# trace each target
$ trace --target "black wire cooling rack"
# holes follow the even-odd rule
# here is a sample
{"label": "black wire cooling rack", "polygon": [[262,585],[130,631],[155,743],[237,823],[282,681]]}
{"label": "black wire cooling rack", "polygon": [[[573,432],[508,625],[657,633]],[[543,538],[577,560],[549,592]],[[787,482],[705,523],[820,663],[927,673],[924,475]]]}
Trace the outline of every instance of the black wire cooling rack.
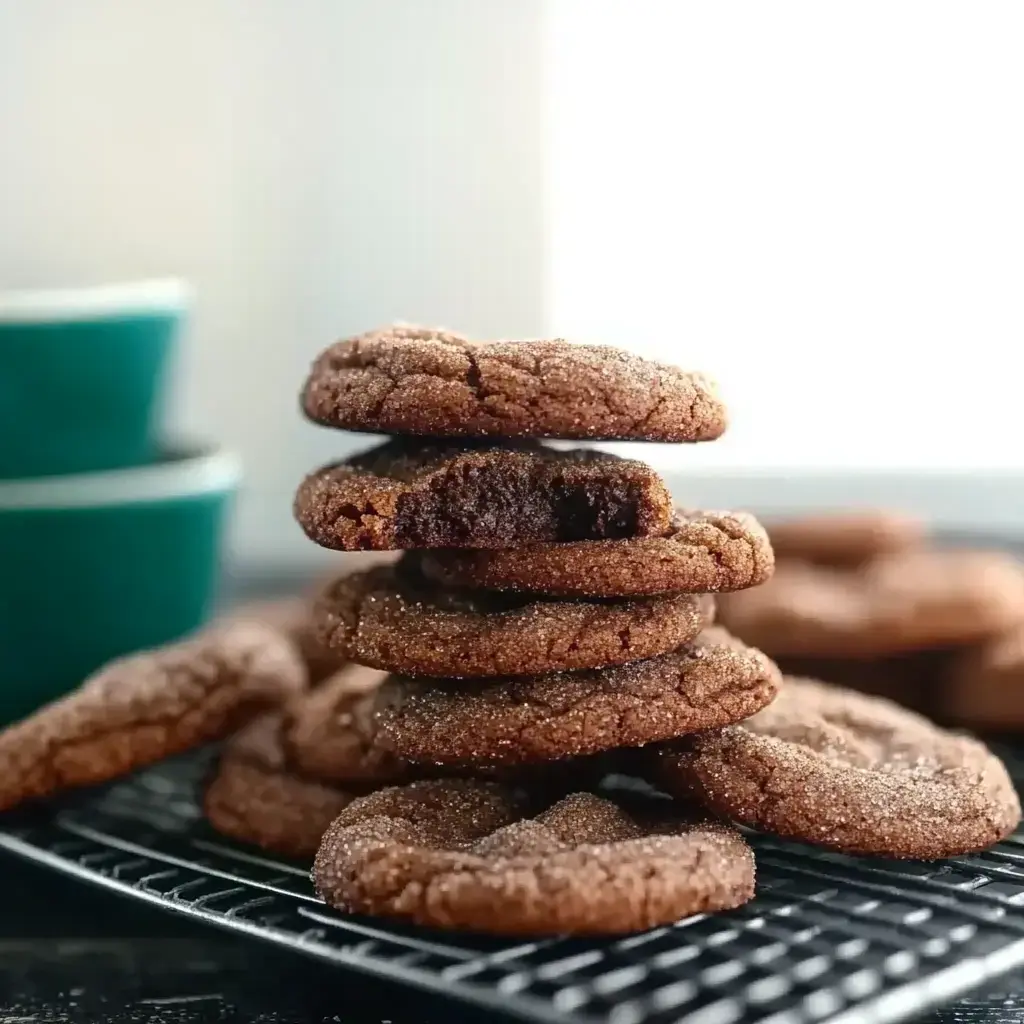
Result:
{"label": "black wire cooling rack", "polygon": [[[59,871],[192,918],[245,933],[343,967],[436,992],[511,1019],[566,1024],[811,1024],[890,1024],[953,999],[985,981],[1024,964],[1024,833],[984,853],[934,864],[854,859],[755,837],[759,874],[757,899],[734,912],[694,918],[623,939],[597,942],[563,939],[517,942],[404,928],[329,911],[313,895],[306,866],[275,859],[220,839],[202,821],[194,795],[208,760],[195,756],[169,763],[53,809],[8,817],[0,826],[0,847]],[[1020,780],[1024,762],[1010,762]]]}

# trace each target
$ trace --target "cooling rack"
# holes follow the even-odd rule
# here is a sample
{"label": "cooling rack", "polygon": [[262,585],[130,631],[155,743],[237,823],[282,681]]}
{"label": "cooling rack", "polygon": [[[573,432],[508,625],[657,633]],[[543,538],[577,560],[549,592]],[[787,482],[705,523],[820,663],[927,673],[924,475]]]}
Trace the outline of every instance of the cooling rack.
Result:
{"label": "cooling rack", "polygon": [[[734,912],[698,917],[616,941],[557,939],[521,942],[403,928],[331,911],[316,899],[308,879],[308,866],[273,858],[220,839],[202,821],[195,796],[209,758],[195,755],[158,766],[105,789],[49,808],[7,817],[0,826],[0,848],[132,898],[349,969],[443,994],[452,1000],[486,1009],[499,1019],[568,1024],[790,1024],[885,1024],[908,1019],[1024,963],[1024,835],[1017,835],[982,854],[931,864],[854,859],[754,836],[759,869],[758,898]],[[1009,758],[1016,779],[1024,776],[1024,761]]]}

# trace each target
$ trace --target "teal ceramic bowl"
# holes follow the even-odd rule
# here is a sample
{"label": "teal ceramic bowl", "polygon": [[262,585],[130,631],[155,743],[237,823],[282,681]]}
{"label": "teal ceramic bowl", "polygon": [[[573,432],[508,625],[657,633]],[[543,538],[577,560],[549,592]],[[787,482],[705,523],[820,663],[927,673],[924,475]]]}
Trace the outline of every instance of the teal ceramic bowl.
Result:
{"label": "teal ceramic bowl", "polygon": [[0,722],[11,722],[72,688],[103,663],[119,655],[171,641],[196,629],[206,621],[215,597],[225,526],[241,472],[234,456],[221,450],[170,453],[153,465],[128,470],[45,479],[0,482]]}
{"label": "teal ceramic bowl", "polygon": [[0,293],[0,479],[90,472],[147,464],[156,456],[160,397],[176,334],[190,302],[187,288],[177,281],[155,281],[71,291]]}

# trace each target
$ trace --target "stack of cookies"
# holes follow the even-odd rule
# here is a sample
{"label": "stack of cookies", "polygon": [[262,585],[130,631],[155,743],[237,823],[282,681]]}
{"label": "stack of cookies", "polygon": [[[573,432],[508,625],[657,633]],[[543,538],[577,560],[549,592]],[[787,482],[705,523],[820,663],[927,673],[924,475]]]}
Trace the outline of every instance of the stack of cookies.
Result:
{"label": "stack of cookies", "polygon": [[[445,332],[409,328],[381,331],[334,345],[316,361],[303,396],[308,417],[330,427],[391,434],[384,444],[309,475],[296,494],[295,515],[309,537],[327,549],[404,552],[397,561],[342,575],[323,590],[314,613],[320,640],[342,660],[389,673],[366,714],[375,751],[387,751],[386,783],[402,775],[420,780],[348,807],[322,844],[315,877],[325,898],[349,909],[409,916],[432,923],[494,928],[494,901],[402,909],[393,892],[375,888],[377,858],[404,857],[404,836],[438,859],[480,856],[482,886],[492,865],[526,857],[536,878],[564,870],[592,890],[598,878],[584,870],[583,845],[602,846],[602,870],[622,873],[601,910],[589,895],[586,921],[570,898],[556,922],[549,902],[509,892],[501,916],[505,930],[626,930],[740,902],[752,894],[752,860],[738,834],[692,810],[664,803],[638,808],[593,792],[611,753],[741,721],[772,701],[781,681],[774,664],[713,626],[715,593],[755,586],[770,577],[774,559],[765,533],[751,516],[676,509],[659,475],[644,463],[587,449],[555,449],[541,439],[693,442],[714,440],[725,429],[725,409],[707,378],[611,349],[560,342],[475,343]],[[668,886],[658,899],[626,899],[613,891],[659,864],[679,877],[682,864],[718,864]],[[444,827],[425,818],[445,808]],[[371,842],[387,819],[390,836]]]}

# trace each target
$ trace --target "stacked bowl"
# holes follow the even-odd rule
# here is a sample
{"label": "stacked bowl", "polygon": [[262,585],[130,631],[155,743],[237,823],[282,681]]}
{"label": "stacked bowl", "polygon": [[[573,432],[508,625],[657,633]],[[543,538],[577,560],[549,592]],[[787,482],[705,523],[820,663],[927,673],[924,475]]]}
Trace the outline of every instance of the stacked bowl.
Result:
{"label": "stacked bowl", "polygon": [[188,289],[178,281],[152,281],[69,291],[40,291],[0,294],[0,673],[0,722],[12,721],[73,687],[100,664],[126,652],[163,643],[194,630],[206,619],[213,599],[226,510],[240,478],[236,458],[211,444],[173,445],[163,439],[160,425],[162,400],[177,336],[190,306]]}

